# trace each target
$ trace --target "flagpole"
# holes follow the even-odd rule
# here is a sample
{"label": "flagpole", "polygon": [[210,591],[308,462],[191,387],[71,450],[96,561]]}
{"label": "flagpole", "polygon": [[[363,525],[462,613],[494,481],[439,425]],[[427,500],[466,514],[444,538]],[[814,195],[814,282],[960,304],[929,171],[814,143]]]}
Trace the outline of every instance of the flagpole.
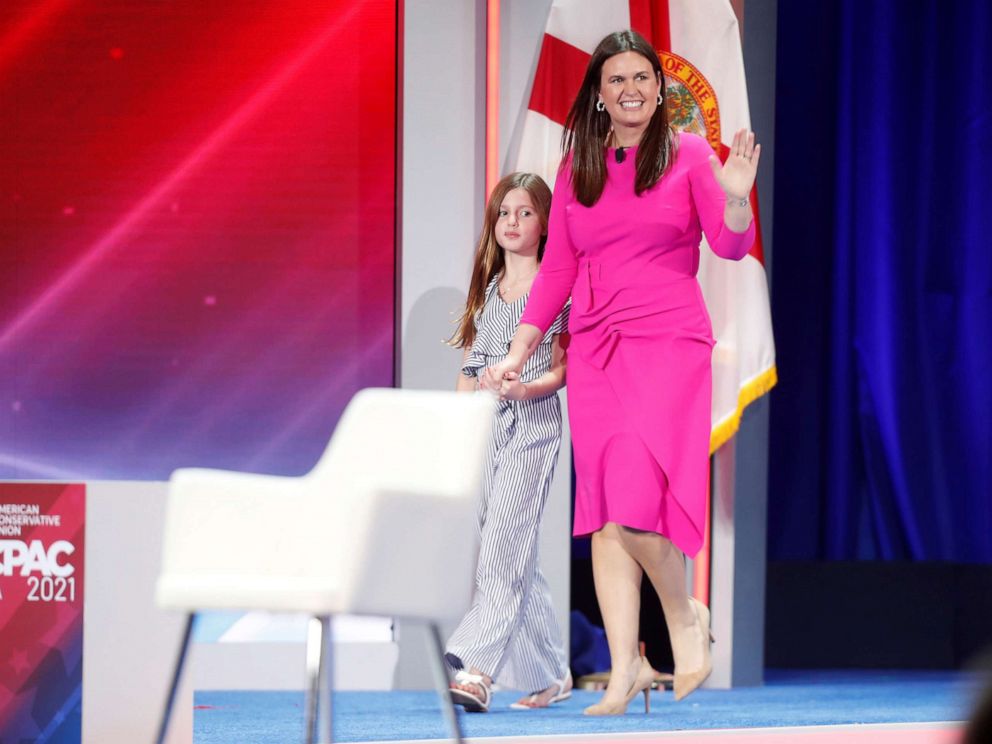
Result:
{"label": "flagpole", "polygon": [[499,178],[498,154],[499,148],[499,74],[500,52],[500,0],[487,0],[486,53],[486,83],[485,180],[485,195],[486,201]]}

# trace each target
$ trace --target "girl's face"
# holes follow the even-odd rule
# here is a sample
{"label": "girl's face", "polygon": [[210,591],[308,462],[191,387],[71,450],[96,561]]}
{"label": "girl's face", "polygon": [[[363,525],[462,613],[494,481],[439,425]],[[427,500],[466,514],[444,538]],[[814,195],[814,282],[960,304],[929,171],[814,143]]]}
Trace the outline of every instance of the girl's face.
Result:
{"label": "girl's face", "polygon": [[660,82],[648,59],[634,51],[627,51],[608,58],[602,65],[599,97],[604,103],[615,129],[646,127],[657,108],[657,101],[660,90]]}
{"label": "girl's face", "polygon": [[505,251],[525,255],[536,255],[544,232],[539,215],[527,190],[522,188],[515,188],[506,193],[500,205],[495,228],[495,240]]}

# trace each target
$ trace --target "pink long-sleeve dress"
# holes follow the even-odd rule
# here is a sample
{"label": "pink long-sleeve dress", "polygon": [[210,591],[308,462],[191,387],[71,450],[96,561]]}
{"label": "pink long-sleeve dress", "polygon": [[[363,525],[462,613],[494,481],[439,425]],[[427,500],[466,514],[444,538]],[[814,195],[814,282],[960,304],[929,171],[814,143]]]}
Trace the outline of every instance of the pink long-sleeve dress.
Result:
{"label": "pink long-sleeve dress", "polygon": [[724,224],[725,195],[713,176],[707,157],[714,152],[703,138],[692,134],[679,133],[674,163],[654,188],[635,196],[636,150],[629,147],[622,163],[617,163],[612,148],[606,153],[607,179],[601,198],[590,208],[576,201],[568,161],[562,167],[555,185],[545,254],[521,320],[546,332],[570,295],[572,299],[568,361],[568,412],[573,439],[576,486],[574,535],[591,534],[609,522],[664,535],[688,555],[695,555],[703,543],[711,410],[711,352],[715,341],[697,278],[702,232],[717,255],[736,260],[744,257],[754,242],[754,225],[738,234]]}

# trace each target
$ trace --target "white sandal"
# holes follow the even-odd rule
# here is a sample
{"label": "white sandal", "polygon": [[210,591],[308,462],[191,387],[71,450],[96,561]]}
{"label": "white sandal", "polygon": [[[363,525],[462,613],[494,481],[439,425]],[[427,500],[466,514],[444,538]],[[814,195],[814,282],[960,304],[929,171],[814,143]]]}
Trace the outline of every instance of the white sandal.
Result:
{"label": "white sandal", "polygon": [[452,687],[449,690],[453,704],[460,705],[468,712],[488,712],[491,699],[491,689],[481,674],[473,674],[463,670],[458,670],[454,677],[454,683],[464,685],[474,685],[483,691],[481,697],[464,690]]}
{"label": "white sandal", "polygon": [[[553,680],[551,687],[557,687],[557,692],[548,700],[548,706],[539,706],[542,707],[550,707],[552,704],[566,700],[570,698],[572,694],[572,689],[570,684],[572,680],[570,669],[562,680]],[[516,710],[535,710],[540,708],[537,706],[517,702],[510,705],[510,708]],[[544,690],[530,694],[528,702],[535,703]]]}

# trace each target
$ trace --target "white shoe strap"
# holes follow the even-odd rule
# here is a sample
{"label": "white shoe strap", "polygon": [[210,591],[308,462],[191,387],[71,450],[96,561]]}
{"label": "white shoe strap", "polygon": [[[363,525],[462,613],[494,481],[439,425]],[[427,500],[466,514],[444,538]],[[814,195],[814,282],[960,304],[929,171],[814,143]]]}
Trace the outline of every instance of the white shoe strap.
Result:
{"label": "white shoe strap", "polygon": [[455,681],[460,684],[474,684],[483,687],[487,687],[484,678],[481,674],[473,674],[463,670],[459,670],[455,675]]}

